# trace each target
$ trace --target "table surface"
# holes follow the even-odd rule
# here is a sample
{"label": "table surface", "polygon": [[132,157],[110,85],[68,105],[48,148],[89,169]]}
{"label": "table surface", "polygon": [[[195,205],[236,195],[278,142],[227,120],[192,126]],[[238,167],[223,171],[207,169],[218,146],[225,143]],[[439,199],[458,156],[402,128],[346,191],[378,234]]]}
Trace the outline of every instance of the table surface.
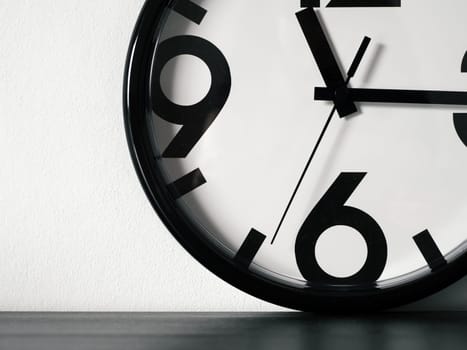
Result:
{"label": "table surface", "polygon": [[445,312],[413,313],[388,313],[359,316],[337,316],[294,313],[200,313],[112,314],[26,314],[8,313],[0,314],[0,349],[33,349],[37,350],[74,349],[112,350],[167,349],[211,350],[222,349],[287,349],[345,349],[371,350],[408,349],[412,350],[467,349],[467,312]]}

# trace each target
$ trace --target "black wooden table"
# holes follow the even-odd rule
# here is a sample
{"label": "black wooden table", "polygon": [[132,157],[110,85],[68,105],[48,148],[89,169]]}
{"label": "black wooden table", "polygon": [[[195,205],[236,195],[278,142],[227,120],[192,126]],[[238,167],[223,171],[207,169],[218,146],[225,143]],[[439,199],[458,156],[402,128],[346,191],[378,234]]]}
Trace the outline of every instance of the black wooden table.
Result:
{"label": "black wooden table", "polygon": [[355,317],[349,316],[329,316],[294,313],[173,313],[137,314],[0,314],[0,349],[42,350],[87,349],[99,350],[104,349],[121,350],[185,349],[190,350],[201,349],[205,350],[228,349],[280,349],[291,350],[295,349],[370,350],[410,349],[415,350],[467,349],[467,312],[446,312],[412,313],[403,313],[388,313]]}

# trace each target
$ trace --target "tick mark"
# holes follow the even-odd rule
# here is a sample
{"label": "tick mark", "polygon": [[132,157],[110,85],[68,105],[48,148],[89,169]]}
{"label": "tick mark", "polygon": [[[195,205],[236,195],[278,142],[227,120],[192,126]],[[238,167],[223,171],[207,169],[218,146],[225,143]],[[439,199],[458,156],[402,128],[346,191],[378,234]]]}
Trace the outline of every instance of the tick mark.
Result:
{"label": "tick mark", "polygon": [[180,198],[185,195],[203,185],[207,182],[202,173],[200,169],[197,169],[192,172],[186,175],[172,183],[167,186],[169,190],[176,199]]}
{"label": "tick mark", "polygon": [[442,267],[447,264],[445,259],[433,238],[429,231],[426,230],[421,233],[413,237],[415,242],[425,259],[432,271],[436,270]]}
{"label": "tick mark", "polygon": [[207,14],[207,10],[189,0],[179,0],[174,2],[172,6],[173,10],[188,19],[199,25],[203,20],[206,14]]}
{"label": "tick mark", "polygon": [[245,268],[249,268],[254,258],[264,242],[266,238],[266,236],[256,230],[252,229],[240,248],[235,257],[234,260],[236,262],[240,265]]}

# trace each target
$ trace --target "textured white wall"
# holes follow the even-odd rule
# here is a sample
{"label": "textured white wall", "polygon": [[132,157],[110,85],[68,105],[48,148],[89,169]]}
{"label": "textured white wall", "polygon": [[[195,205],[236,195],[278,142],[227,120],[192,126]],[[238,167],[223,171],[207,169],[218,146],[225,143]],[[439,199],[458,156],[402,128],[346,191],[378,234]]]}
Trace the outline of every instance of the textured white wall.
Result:
{"label": "textured white wall", "polygon": [[0,310],[262,310],[275,308],[237,291],[208,272],[191,258],[177,243],[159,221],[141,189],[131,162],[125,139],[121,103],[124,62],[131,33],[143,0],[0,0],[0,192]]}
{"label": "textured white wall", "polygon": [[[208,272],[191,258],[174,240],[155,215],[138,182],[130,160],[123,127],[121,101],[124,60],[131,33],[143,0],[0,0],[0,300],[0,310],[93,311],[215,311],[280,310],[236,290]],[[467,305],[467,300],[452,307],[452,289],[435,299],[439,308],[456,308],[460,305]],[[434,304],[425,302],[423,308],[432,308]]]}

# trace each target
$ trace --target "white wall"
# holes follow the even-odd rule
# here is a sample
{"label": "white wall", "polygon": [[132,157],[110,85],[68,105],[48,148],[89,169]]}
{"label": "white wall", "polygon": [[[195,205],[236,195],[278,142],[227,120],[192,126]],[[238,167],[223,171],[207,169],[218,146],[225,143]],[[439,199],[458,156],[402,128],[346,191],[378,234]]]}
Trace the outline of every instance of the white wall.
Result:
{"label": "white wall", "polygon": [[[124,61],[131,31],[144,0],[0,0],[0,212],[0,310],[93,311],[159,311],[280,310],[237,291],[208,272],[191,258],[175,241],[158,220],[138,183],[127,148],[122,118],[121,97]],[[467,301],[451,297],[452,289],[437,298],[435,304],[424,302],[422,308],[467,308]]]}
{"label": "white wall", "polygon": [[0,0],[0,157],[2,164],[0,171],[0,310],[239,310],[276,309],[231,288],[198,265],[175,241],[156,217],[139,184],[129,156],[124,132],[121,102],[124,61],[131,33],[143,0]]}

